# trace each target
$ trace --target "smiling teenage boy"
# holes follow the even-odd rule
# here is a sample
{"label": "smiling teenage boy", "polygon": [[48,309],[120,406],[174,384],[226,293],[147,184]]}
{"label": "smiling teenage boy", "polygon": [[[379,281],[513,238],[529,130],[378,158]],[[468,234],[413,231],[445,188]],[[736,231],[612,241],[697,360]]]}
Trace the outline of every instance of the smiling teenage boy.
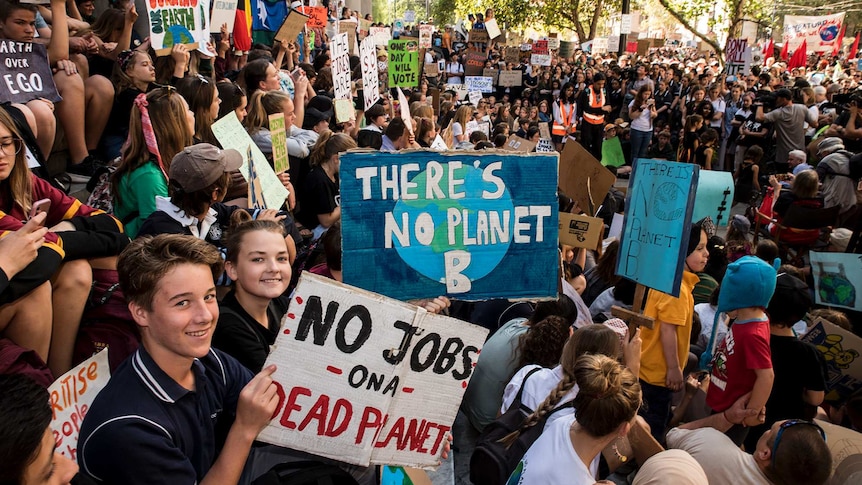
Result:
{"label": "smiling teenage boy", "polygon": [[217,249],[208,243],[187,235],[161,235],[154,238],[140,238],[132,242],[118,259],[119,280],[142,338],[142,346],[117,369],[106,387],[98,396],[84,419],[78,445],[81,472],[101,482],[130,484],[159,483],[184,484],[237,483],[254,439],[269,421],[277,405],[276,387],[271,378],[276,366],[269,366],[255,376],[231,357],[211,348],[210,343],[219,316],[214,280],[222,271],[222,259]]}

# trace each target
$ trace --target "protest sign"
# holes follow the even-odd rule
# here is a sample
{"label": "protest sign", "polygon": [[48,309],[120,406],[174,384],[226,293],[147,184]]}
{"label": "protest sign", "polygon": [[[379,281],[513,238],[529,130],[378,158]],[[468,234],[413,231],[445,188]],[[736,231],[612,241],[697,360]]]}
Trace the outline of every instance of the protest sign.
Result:
{"label": "protest sign", "polygon": [[389,56],[388,63],[388,78],[390,87],[415,87],[419,85],[418,60],[418,44],[412,41],[398,40],[390,40],[388,51]]}
{"label": "protest sign", "polygon": [[335,99],[351,99],[351,71],[349,62],[348,43],[349,36],[345,33],[340,33],[333,37],[331,43],[331,64],[334,92]]}
{"label": "protest sign", "polygon": [[558,56],[562,58],[568,58],[572,56],[574,52],[575,44],[574,42],[566,41],[560,41],[560,45],[558,51]]}
{"label": "protest sign", "polygon": [[424,49],[428,49],[432,48],[433,26],[425,24],[419,26],[419,47]]}
{"label": "protest sign", "polygon": [[822,355],[826,363],[826,392],[825,400],[832,404],[841,404],[852,394],[862,387],[862,358],[862,339],[851,332],[820,318],[816,318],[804,336],[799,339],[814,345]]}
{"label": "protest sign", "polygon": [[242,154],[246,159],[239,170],[248,182],[250,174],[247,155],[250,149],[261,183],[262,195],[267,207],[277,209],[283,205],[288,195],[288,192],[276,175],[265,156],[250,137],[234,113],[230,112],[212,125],[212,132],[224,149],[232,148]]}
{"label": "protest sign", "polygon": [[333,102],[334,108],[334,112],[336,123],[342,123],[351,120],[355,120],[355,113],[352,99],[335,99]]}
{"label": "protest sign", "polygon": [[437,77],[439,74],[439,65],[436,63],[424,63],[424,75],[427,77]]}
{"label": "protest sign", "polygon": [[379,100],[379,82],[378,69],[376,57],[376,49],[375,45],[376,41],[375,37],[369,36],[364,39],[360,46],[360,60],[362,73],[364,106],[364,110],[367,110]]}
{"label": "protest sign", "polygon": [[338,25],[338,34],[347,34],[348,38],[347,43],[349,54],[355,54],[356,39],[357,31],[357,22],[352,21],[341,20]]}
{"label": "protest sign", "polygon": [[344,281],[398,299],[420,298],[446,294],[470,301],[497,298],[555,298],[557,290],[556,277],[548,277],[547,268],[556,267],[558,204],[556,195],[558,154],[523,154],[496,152],[439,152],[416,150],[402,153],[350,152],[341,155],[341,180]]}
{"label": "protest sign", "polygon": [[490,93],[494,91],[493,82],[493,77],[475,76],[465,76],[465,85],[469,92],[477,91],[481,93]]}
{"label": "protest sign", "polygon": [[619,52],[620,42],[620,36],[616,35],[612,35],[607,38],[608,40],[608,52],[616,53]]}
{"label": "protest sign", "polygon": [[[482,95],[481,91],[469,91],[468,95],[468,99],[470,103],[474,106],[477,106],[480,101],[481,101],[483,96]],[[476,121],[474,120],[469,120],[474,122]]]}
{"label": "protest sign", "polygon": [[495,39],[501,35],[502,33],[497,23],[496,19],[488,19],[484,21],[486,31],[488,36],[491,40]]}
{"label": "protest sign", "polygon": [[544,122],[539,122],[538,125],[541,140],[542,139],[551,140],[551,134],[548,125],[548,123]]}
{"label": "protest sign", "polygon": [[277,113],[268,116],[272,145],[272,149],[273,161],[275,173],[280,173],[289,170],[289,160],[286,143],[287,143],[284,113]]}
{"label": "protest sign", "polygon": [[558,38],[556,33],[550,33],[548,39],[548,48],[551,50],[558,50],[560,46],[560,39]]}
{"label": "protest sign", "polygon": [[201,40],[205,42],[209,39],[209,29],[206,25],[209,17],[200,4],[193,5],[186,0],[161,0],[146,2],[147,14],[150,36],[150,43],[157,55],[161,56],[169,54],[173,46],[180,44],[186,45],[192,50],[197,49]]}
{"label": "protest sign", "polygon": [[0,39],[0,76],[4,90],[0,88],[0,102],[25,103],[36,99],[44,98],[56,103],[61,100],[54,83],[52,71],[45,46],[41,44],[16,42],[11,40]]}
{"label": "protest sign", "polygon": [[512,70],[508,71],[500,71],[499,74],[498,85],[502,87],[516,87],[522,85],[522,79],[523,71],[519,70]]}
{"label": "protest sign", "polygon": [[550,138],[540,138],[536,146],[536,152],[540,152],[545,153],[555,152],[555,148],[553,143]]}
{"label": "protest sign", "polygon": [[590,214],[595,214],[595,210],[602,202],[616,179],[614,175],[600,164],[591,154],[578,143],[570,139],[565,145],[560,156],[560,165],[559,178],[561,191],[569,197],[578,202],[580,209]]}
{"label": "protest sign", "polygon": [[691,221],[695,222],[709,216],[716,226],[728,226],[734,191],[734,181],[731,173],[712,170],[705,170],[700,172],[697,187],[697,196]]}
{"label": "protest sign", "polygon": [[547,66],[551,66],[551,57],[547,40],[536,40],[533,44],[530,62],[535,65]]}
{"label": "protest sign", "polygon": [[519,137],[513,133],[508,139],[506,143],[502,148],[505,150],[526,153],[534,152],[533,151],[536,147],[536,143],[526,139]]}
{"label": "protest sign", "polygon": [[699,171],[699,167],[693,164],[682,164],[677,162],[646,159],[635,159],[626,198],[626,208],[616,273],[639,284],[665,293],[675,297],[679,296],[684,263],[687,253],[689,235],[688,226],[693,210]]}
{"label": "protest sign", "polygon": [[463,84],[448,84],[444,84],[443,91],[453,91],[457,96],[457,100],[465,100],[468,96],[468,92],[466,88]]}
{"label": "protest sign", "polygon": [[213,0],[212,6],[213,4],[210,20],[210,31],[213,33],[219,33],[222,25],[227,24],[227,31],[229,34],[233,32],[236,15],[236,11],[238,0]]}
{"label": "protest sign", "polygon": [[366,38],[369,35],[372,22],[366,19],[359,19],[359,38],[360,42]]}
{"label": "protest sign", "polygon": [[479,29],[475,28],[470,30],[469,35],[468,42],[475,43],[486,43],[490,42],[490,38],[488,33],[486,29]]}
{"label": "protest sign", "polygon": [[[277,364],[272,378],[278,388],[279,402],[274,418],[257,438],[262,441],[358,465],[381,464],[427,467],[436,465],[487,333],[487,329],[442,315],[431,314],[421,308],[304,272],[300,279],[266,365]],[[290,365],[298,355],[304,356],[303,366]]]}
{"label": "protest sign", "polygon": [[481,76],[484,68],[487,57],[485,53],[474,50],[468,50],[465,55],[464,68],[464,72],[466,76]]}
{"label": "protest sign", "polygon": [[387,46],[391,38],[391,32],[389,28],[385,27],[370,27],[370,36],[374,37],[374,42],[376,46]]}
{"label": "protest sign", "polygon": [[499,69],[491,68],[484,68],[483,71],[482,76],[488,77],[492,78],[492,85],[498,85],[498,79],[500,71]]}
{"label": "protest sign", "polygon": [[284,21],[275,36],[275,39],[282,43],[285,43],[297,40],[298,36],[309,19],[309,17],[291,8]]}
{"label": "protest sign", "polygon": [[628,34],[632,32],[632,14],[622,14],[621,17],[620,30],[620,34]]}
{"label": "protest sign", "polygon": [[509,63],[516,64],[520,62],[520,48],[512,46],[506,46],[504,53],[504,62]]}
{"label": "protest sign", "polygon": [[78,443],[79,430],[84,418],[99,392],[106,386],[110,378],[110,371],[108,357],[109,348],[106,348],[72,369],[56,380],[48,389],[52,414],[51,429],[56,447],[56,451],[75,462]]}
{"label": "protest sign", "polygon": [[[608,52],[608,37],[600,37],[593,39],[592,50],[590,51],[594,54],[604,54]],[[561,51],[562,53],[562,46]]]}
{"label": "protest sign", "polygon": [[432,482],[425,471],[420,469],[387,465],[382,467],[380,471],[381,475],[380,485],[432,485]]}
{"label": "protest sign", "polygon": [[805,39],[808,52],[831,52],[838,43],[842,42],[842,37],[839,35],[845,22],[845,12],[822,16],[806,16],[784,15],[783,41],[789,44],[789,50],[793,51],[799,47]]}
{"label": "protest sign", "polygon": [[602,154],[601,165],[608,167],[620,167],[625,165],[625,156],[623,152],[620,139],[618,136],[614,136],[603,141],[601,148]]}
{"label": "protest sign", "polygon": [[393,23],[393,31],[401,33],[404,29],[404,23],[403,19],[396,19]]}
{"label": "protest sign", "polygon": [[726,60],[726,74],[731,76],[743,77],[747,75],[750,69],[752,53],[746,39],[728,39],[725,52]]}
{"label": "protest sign", "polygon": [[[816,419],[815,421],[826,433],[828,446],[832,457],[832,474],[828,484],[833,485],[849,485],[855,483],[862,474],[862,434],[846,427]],[[415,485],[427,485],[422,482]]]}
{"label": "protest sign", "polygon": [[303,6],[298,10],[305,15],[310,16],[306,24],[310,28],[326,28],[328,19],[328,16],[326,8],[317,6],[313,7],[307,6]]}
{"label": "protest sign", "polygon": [[862,255],[850,253],[816,252],[812,251],[810,254],[812,275],[814,282],[816,304],[845,308],[862,312]]}
{"label": "protest sign", "polygon": [[415,11],[411,10],[406,10],[404,13],[404,21],[407,23],[411,23],[415,22]]}
{"label": "protest sign", "polygon": [[560,212],[559,235],[560,243],[579,248],[596,249],[604,230],[603,220],[599,218]]}

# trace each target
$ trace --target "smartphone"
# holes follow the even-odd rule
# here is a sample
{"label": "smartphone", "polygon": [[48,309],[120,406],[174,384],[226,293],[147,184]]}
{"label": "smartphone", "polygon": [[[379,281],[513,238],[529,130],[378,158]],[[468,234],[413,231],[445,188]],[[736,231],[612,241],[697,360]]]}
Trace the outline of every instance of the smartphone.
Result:
{"label": "smartphone", "polygon": [[41,213],[46,212],[50,209],[51,203],[50,199],[42,199],[33,203],[30,213],[29,218],[30,219]]}

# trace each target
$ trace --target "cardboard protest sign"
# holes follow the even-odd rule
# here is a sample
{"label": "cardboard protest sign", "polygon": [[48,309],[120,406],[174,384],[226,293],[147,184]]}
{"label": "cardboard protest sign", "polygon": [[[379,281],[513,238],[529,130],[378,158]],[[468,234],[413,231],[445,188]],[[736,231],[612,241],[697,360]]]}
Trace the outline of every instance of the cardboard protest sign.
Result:
{"label": "cardboard protest sign", "polygon": [[604,231],[603,219],[588,216],[560,212],[559,235],[560,243],[580,248],[596,249]]}
{"label": "cardboard protest sign", "polygon": [[475,43],[489,43],[490,39],[489,35],[486,29],[481,29],[473,28],[469,32],[468,42]]}
{"label": "cardboard protest sign", "polygon": [[726,58],[726,63],[725,70],[726,74],[739,77],[746,76],[750,71],[750,67],[752,60],[752,53],[751,48],[748,44],[747,39],[728,39],[725,52]]}
{"label": "cardboard protest sign", "polygon": [[560,40],[557,36],[557,33],[550,33],[548,39],[548,48],[551,50],[558,50],[560,46]]}
{"label": "cardboard protest sign", "polygon": [[517,87],[522,85],[522,81],[523,71],[519,70],[507,70],[505,71],[499,71],[498,85],[502,87]]}
{"label": "cardboard protest sign", "polygon": [[341,180],[344,281],[394,298],[407,299],[446,294],[470,301],[497,298],[554,298],[557,293],[556,277],[548,275],[548,268],[556,267],[558,206],[556,194],[558,156],[554,154],[522,154],[498,152],[439,152],[415,150],[401,153],[351,152],[341,155]]}
{"label": "cardboard protest sign", "polygon": [[699,221],[708,215],[716,226],[727,226],[729,222],[730,212],[734,194],[734,181],[731,173],[712,170],[705,170],[700,172],[697,187],[697,196],[691,221]]}
{"label": "cardboard protest sign", "polygon": [[494,91],[493,77],[475,76],[465,76],[465,85],[469,92],[476,91],[482,93],[490,93]]}
{"label": "cardboard protest sign", "polygon": [[202,3],[193,4],[186,0],[162,0],[146,2],[148,23],[150,34],[150,43],[158,56],[168,55],[174,45],[182,44],[186,45],[192,50],[197,49],[201,40],[205,42],[209,39],[209,29],[207,24],[209,17],[208,10],[204,10]]}
{"label": "cardboard protest sign", "polygon": [[387,46],[391,38],[391,32],[389,28],[385,27],[370,27],[370,35],[374,38],[376,46]]}
{"label": "cardboard protest sign", "polygon": [[635,159],[626,198],[626,210],[620,244],[616,273],[642,285],[666,293],[675,297],[679,296],[683,267],[688,245],[689,233],[687,229],[693,210],[699,171],[698,165],[647,159]]}
{"label": "cardboard protest sign", "polygon": [[492,40],[500,36],[502,33],[500,29],[496,20],[492,18],[493,19],[488,19],[484,21],[485,29],[489,38]]}
{"label": "cardboard protest sign", "polygon": [[281,207],[288,196],[288,192],[276,175],[265,156],[250,137],[234,113],[229,113],[212,125],[212,132],[224,149],[232,148],[236,150],[246,158],[240,170],[245,179],[250,182],[250,173],[247,155],[250,149],[261,184],[262,196],[266,203],[266,207],[276,209]]}
{"label": "cardboard protest sign", "polygon": [[566,41],[561,40],[559,43],[558,56],[562,58],[568,58],[572,56],[574,52],[575,44],[574,42]]}
{"label": "cardboard protest sign", "polygon": [[285,120],[283,113],[278,113],[268,116],[272,145],[272,150],[274,169],[276,173],[284,172],[290,168],[287,147]]}
{"label": "cardboard protest sign", "polygon": [[[474,106],[477,106],[480,101],[481,101],[483,96],[482,95],[481,91],[469,91],[468,95],[468,99],[470,103]],[[474,120],[469,120],[475,123],[476,123],[475,119]],[[468,126],[470,122],[468,120]]]}
{"label": "cardboard protest sign", "polygon": [[830,403],[835,404],[843,403],[849,396],[862,387],[862,339],[851,332],[818,317],[809,328],[807,332],[800,340],[813,344],[823,356],[827,366],[826,393],[825,400]]}
{"label": "cardboard protest sign", "polygon": [[333,102],[334,108],[334,112],[336,123],[342,123],[356,118],[352,99],[335,99]]}
{"label": "cardboard protest sign", "polygon": [[814,281],[816,304],[845,308],[862,312],[862,258],[859,254],[847,253],[817,252],[810,252],[812,276]]}
{"label": "cardboard protest sign", "polygon": [[513,133],[508,139],[505,145],[502,147],[504,150],[511,151],[527,153],[533,152],[536,147],[536,143],[526,139],[519,137]]}
{"label": "cardboard protest sign", "polygon": [[547,122],[539,122],[538,125],[541,140],[542,139],[551,140],[551,133]]}
{"label": "cardboard protest sign", "polygon": [[505,48],[504,55],[504,61],[507,63],[511,63],[516,64],[520,62],[520,48],[516,47],[509,46]]}
{"label": "cardboard protest sign", "polygon": [[828,446],[832,457],[832,475],[827,484],[832,485],[849,485],[857,483],[862,475],[862,434],[851,429],[820,420],[814,420],[826,433]]}
{"label": "cardboard protest sign", "polygon": [[536,146],[536,152],[544,153],[548,153],[555,152],[554,144],[551,139],[547,138],[540,138]]}
{"label": "cardboard protest sign", "polygon": [[625,165],[625,156],[623,152],[620,139],[617,135],[616,136],[603,140],[601,148],[602,155],[601,164],[607,167],[620,167]]}
{"label": "cardboard protest sign", "polygon": [[788,43],[791,51],[797,49],[805,39],[808,52],[830,52],[844,40],[840,34],[845,23],[845,11],[837,14],[818,16],[807,16],[785,15],[782,38],[784,42]]}
{"label": "cardboard protest sign", "polygon": [[614,175],[600,164],[591,154],[578,143],[572,140],[566,142],[560,157],[560,170],[559,175],[560,187],[563,193],[578,202],[579,207],[585,212],[593,214],[595,210],[602,202],[616,179]]}
{"label": "cardboard protest sign", "polygon": [[309,28],[326,28],[328,19],[328,14],[326,8],[321,6],[322,7],[314,6],[316,7],[303,6],[298,10],[303,14],[308,16],[309,18],[306,24]]}
{"label": "cardboard protest sign", "polygon": [[210,17],[210,32],[215,33],[219,33],[222,25],[227,24],[227,32],[229,33],[233,32],[236,15],[236,11],[238,0],[213,0],[212,7],[212,11]]}
{"label": "cardboard protest sign", "polygon": [[464,70],[464,74],[467,76],[481,76],[487,59],[486,54],[475,50],[469,50],[465,53]]}
{"label": "cardboard protest sign", "polygon": [[379,80],[376,56],[375,38],[369,36],[363,40],[360,46],[360,61],[362,73],[364,104],[364,110],[367,110],[379,100]]}
{"label": "cardboard protest sign", "polygon": [[402,32],[404,29],[404,20],[402,19],[396,19],[393,23],[393,30],[396,32]]}
{"label": "cardboard protest sign", "polygon": [[275,39],[283,43],[297,40],[299,34],[308,21],[309,17],[291,8],[284,21],[275,36]]}
{"label": "cardboard protest sign", "polygon": [[444,91],[448,91],[450,90],[454,92],[457,96],[457,100],[463,100],[467,99],[469,92],[463,84],[450,84],[446,83],[448,84],[444,84]]}
{"label": "cardboard protest sign", "polygon": [[388,50],[388,78],[390,87],[415,87],[419,85],[418,47],[417,43],[412,41],[398,40],[390,40]]}
{"label": "cardboard protest sign", "polygon": [[[431,314],[418,307],[305,272],[299,282],[266,365],[277,364],[277,371],[271,376],[279,389],[279,404],[274,418],[257,438],[263,441],[357,465],[382,464],[428,467],[436,465],[486,335],[487,329],[441,315]],[[303,366],[291,365],[299,355],[304,356]]]}
{"label": "cardboard protest sign", "polygon": [[532,45],[531,60],[530,62],[535,65],[547,66],[551,66],[551,57],[547,40],[537,40]]}
{"label": "cardboard protest sign", "polygon": [[45,46],[37,43],[22,43],[0,38],[0,76],[2,80],[0,92],[0,102],[25,103],[40,98],[44,98],[56,103],[61,100],[54,83],[52,71]]}
{"label": "cardboard protest sign", "polygon": [[483,71],[482,76],[493,78],[492,79],[493,86],[498,84],[498,79],[500,71],[499,69],[491,68],[484,68]]}
{"label": "cardboard protest sign", "polygon": [[424,49],[428,49],[432,48],[433,25],[424,24],[419,26],[419,47]]}
{"label": "cardboard protest sign", "polygon": [[349,60],[348,46],[349,36],[345,33],[341,33],[334,36],[331,41],[331,64],[335,99],[351,99],[351,72]]}
{"label": "cardboard protest sign", "polygon": [[415,11],[411,10],[406,10],[404,13],[404,21],[408,23],[412,23],[415,22]]}
{"label": "cardboard protest sign", "polygon": [[56,446],[56,451],[75,462],[78,443],[78,438],[81,424],[84,418],[99,392],[106,386],[110,378],[110,371],[108,357],[109,348],[105,348],[97,354],[86,360],[56,380],[48,389],[52,413],[51,428]]}
{"label": "cardboard protest sign", "polygon": [[[593,43],[590,51],[594,54],[604,54],[608,52],[608,37],[600,37],[593,39]],[[563,53],[563,46],[561,42],[561,47],[560,52]],[[568,55],[571,56],[571,53]]]}
{"label": "cardboard protest sign", "polygon": [[620,36],[616,35],[612,35],[607,38],[608,40],[608,52],[612,52],[614,53],[619,52],[620,42]]}
{"label": "cardboard protest sign", "polygon": [[355,47],[357,44],[357,23],[354,21],[341,20],[338,25],[338,33],[341,34],[342,33],[347,34],[348,38],[347,42],[349,54],[355,54]]}
{"label": "cardboard protest sign", "polygon": [[439,74],[439,65],[436,63],[424,63],[424,72],[425,76],[430,77],[437,77]]}

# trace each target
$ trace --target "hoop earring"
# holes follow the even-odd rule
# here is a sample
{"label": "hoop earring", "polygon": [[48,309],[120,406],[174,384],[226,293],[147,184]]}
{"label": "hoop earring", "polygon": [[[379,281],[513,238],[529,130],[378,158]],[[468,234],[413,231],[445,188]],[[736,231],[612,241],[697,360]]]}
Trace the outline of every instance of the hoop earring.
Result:
{"label": "hoop earring", "polygon": [[616,457],[621,463],[625,463],[628,461],[628,457],[620,453],[617,445],[617,441],[615,441],[612,446],[612,450],[614,453]]}

